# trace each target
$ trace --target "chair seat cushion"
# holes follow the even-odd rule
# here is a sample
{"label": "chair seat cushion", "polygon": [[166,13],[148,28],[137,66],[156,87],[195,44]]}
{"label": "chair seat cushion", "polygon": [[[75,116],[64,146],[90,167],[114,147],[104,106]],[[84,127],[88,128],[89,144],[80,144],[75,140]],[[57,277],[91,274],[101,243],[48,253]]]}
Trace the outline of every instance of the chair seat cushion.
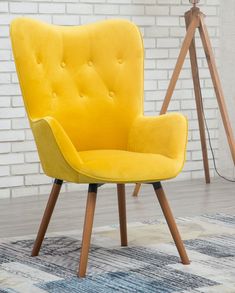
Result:
{"label": "chair seat cushion", "polygon": [[113,182],[117,183],[140,182],[152,182],[169,179],[177,176],[183,166],[183,162],[158,154],[150,154],[133,152],[118,150],[94,150],[90,151],[83,151],[78,153],[83,162],[79,179],[85,183]]}

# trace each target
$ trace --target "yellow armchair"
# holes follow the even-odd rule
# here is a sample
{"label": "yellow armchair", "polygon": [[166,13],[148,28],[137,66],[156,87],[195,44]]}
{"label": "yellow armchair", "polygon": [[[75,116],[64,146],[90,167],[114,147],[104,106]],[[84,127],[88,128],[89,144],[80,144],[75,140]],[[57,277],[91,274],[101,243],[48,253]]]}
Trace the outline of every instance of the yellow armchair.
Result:
{"label": "yellow armchair", "polygon": [[11,23],[11,39],[18,76],[27,112],[44,172],[55,180],[33,249],[32,256],[38,255],[43,240],[62,184],[64,180],[77,183],[88,183],[89,185],[79,270],[78,275],[84,278],[86,271],[97,191],[101,183],[117,183],[120,223],[121,245],[127,246],[127,238],[125,196],[125,183],[143,182],[152,184],[160,203],[183,263],[188,265],[189,261],[185,249],[161,185],[160,181],[176,177],[184,166],[187,137],[187,120],[181,114],[172,114],[155,117],[143,117],[143,44],[140,32],[134,24],[125,20],[109,20],[83,26],[71,27],[56,26],[25,18],[18,18]]}

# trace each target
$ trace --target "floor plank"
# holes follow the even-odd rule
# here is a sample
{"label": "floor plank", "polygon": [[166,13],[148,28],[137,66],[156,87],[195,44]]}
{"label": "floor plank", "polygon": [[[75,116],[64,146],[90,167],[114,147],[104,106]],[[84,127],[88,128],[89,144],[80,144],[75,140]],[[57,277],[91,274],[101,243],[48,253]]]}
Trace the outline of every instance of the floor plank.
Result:
{"label": "floor plank", "polygon": [[[171,206],[175,216],[193,216],[207,213],[211,214],[217,212],[234,214],[235,210],[235,192],[234,183],[227,182],[220,179],[213,180],[211,184],[206,185],[201,178],[200,180],[180,182],[167,182],[163,184]],[[24,197],[12,199],[4,199],[0,200],[0,237],[20,236],[32,234],[36,233],[49,195],[41,195],[39,196]],[[78,192],[64,193],[60,195],[48,231],[55,232],[60,232],[77,229],[82,229],[85,209],[86,197],[86,192],[80,191]],[[128,222],[132,222],[157,218],[163,216],[151,185],[142,185],[139,197],[134,199],[131,195],[134,187],[134,185],[127,187],[127,218]],[[94,225],[101,226],[118,223],[118,211],[116,190],[112,188],[105,188],[101,187],[98,194]]]}

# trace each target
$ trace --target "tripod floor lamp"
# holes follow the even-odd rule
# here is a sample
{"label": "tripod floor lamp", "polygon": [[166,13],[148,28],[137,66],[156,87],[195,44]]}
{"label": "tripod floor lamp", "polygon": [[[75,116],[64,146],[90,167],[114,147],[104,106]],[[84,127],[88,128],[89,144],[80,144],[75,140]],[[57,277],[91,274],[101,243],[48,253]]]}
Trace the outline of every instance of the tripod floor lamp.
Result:
{"label": "tripod floor lamp", "polygon": [[[160,114],[165,114],[167,110],[178,79],[185,59],[188,52],[189,51],[194,89],[196,104],[199,126],[201,144],[205,177],[206,183],[210,183],[210,177],[205,130],[204,116],[203,111],[202,94],[201,90],[198,65],[195,42],[195,33],[197,28],[199,31],[206,57],[217,100],[227,138],[234,164],[235,164],[235,142],[231,125],[229,119],[228,112],[226,107],[225,100],[219,76],[216,66],[215,60],[209,36],[204,20],[204,15],[196,5],[200,0],[189,0],[194,5],[190,10],[185,13],[185,19],[187,31],[171,80],[161,109]],[[132,196],[137,196],[141,185],[137,183]]]}

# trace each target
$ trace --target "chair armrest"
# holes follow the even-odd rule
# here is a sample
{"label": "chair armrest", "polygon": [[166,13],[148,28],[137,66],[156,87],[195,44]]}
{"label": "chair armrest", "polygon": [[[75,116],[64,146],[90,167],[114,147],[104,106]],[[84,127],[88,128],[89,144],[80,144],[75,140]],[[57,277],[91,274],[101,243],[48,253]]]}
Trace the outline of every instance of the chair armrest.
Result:
{"label": "chair armrest", "polygon": [[71,181],[70,178],[75,176],[75,169],[77,172],[82,163],[77,151],[70,139],[58,121],[52,117],[48,116],[38,119],[31,119],[30,123],[34,136],[38,150],[39,155],[42,166],[45,173],[49,176],[55,178]]}
{"label": "chair armrest", "polygon": [[130,132],[129,136],[128,147],[130,151],[148,153],[154,153],[163,155],[173,159],[177,159],[181,161],[185,161],[185,156],[187,141],[188,126],[187,119],[183,115],[175,113],[170,113],[172,114],[167,114],[156,117],[146,117],[142,116],[137,119],[133,125]]}

